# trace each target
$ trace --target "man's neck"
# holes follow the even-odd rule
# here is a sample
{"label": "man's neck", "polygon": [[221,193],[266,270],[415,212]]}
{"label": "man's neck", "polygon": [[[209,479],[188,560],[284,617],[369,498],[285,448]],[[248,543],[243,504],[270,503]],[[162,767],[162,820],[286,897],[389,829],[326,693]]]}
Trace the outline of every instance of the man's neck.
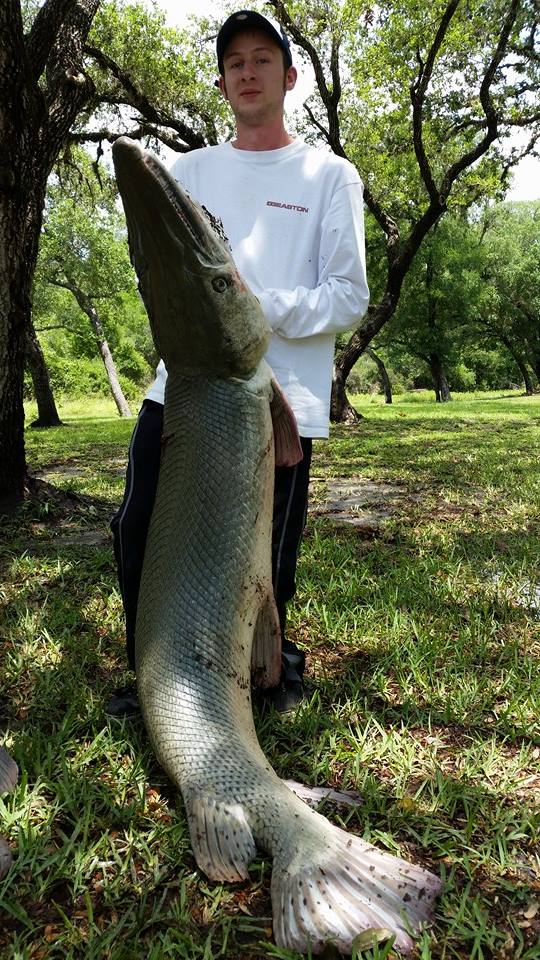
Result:
{"label": "man's neck", "polygon": [[281,121],[281,124],[269,125],[253,126],[237,123],[237,134],[236,138],[232,143],[236,149],[251,151],[267,151],[281,148],[292,143],[294,138],[290,136]]}

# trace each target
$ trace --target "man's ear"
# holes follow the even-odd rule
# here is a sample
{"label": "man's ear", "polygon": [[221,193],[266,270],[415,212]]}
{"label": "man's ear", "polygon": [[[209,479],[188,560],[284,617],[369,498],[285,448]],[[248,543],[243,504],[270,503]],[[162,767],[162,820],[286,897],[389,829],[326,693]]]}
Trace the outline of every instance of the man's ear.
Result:
{"label": "man's ear", "polygon": [[285,89],[288,91],[292,90],[295,87],[298,75],[295,67],[292,66],[288,68],[286,75],[286,80]]}
{"label": "man's ear", "polygon": [[224,98],[228,100],[228,97],[224,78],[220,75],[217,86],[218,85],[221,92],[224,97]]}

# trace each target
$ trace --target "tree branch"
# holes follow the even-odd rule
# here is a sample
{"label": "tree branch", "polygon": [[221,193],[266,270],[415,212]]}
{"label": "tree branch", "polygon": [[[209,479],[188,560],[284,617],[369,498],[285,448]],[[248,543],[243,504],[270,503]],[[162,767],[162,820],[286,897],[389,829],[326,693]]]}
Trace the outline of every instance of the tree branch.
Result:
{"label": "tree branch", "polygon": [[319,56],[314,46],[301,32],[290,16],[282,0],[268,0],[269,3],[275,10],[279,20],[298,45],[306,51],[312,63],[318,88],[322,99],[325,104],[330,97],[330,92],[328,88]]}
{"label": "tree branch", "polygon": [[387,256],[389,263],[393,263],[398,254],[400,239],[400,235],[398,226],[394,219],[387,215],[368,187],[364,184],[364,198],[366,205],[384,232],[387,238]]}
{"label": "tree branch", "polygon": [[517,45],[513,45],[510,47],[511,51],[517,54],[518,56],[537,63],[540,62],[540,52],[536,43],[536,35],[538,28],[538,19],[531,26],[529,35],[521,46]]}
{"label": "tree branch", "polygon": [[104,141],[112,144],[121,136],[126,136],[136,140],[146,137],[153,137],[159,140],[165,145],[177,152],[182,153],[189,152],[190,148],[185,143],[181,142],[175,137],[170,135],[151,124],[142,123],[131,130],[120,132],[106,128],[95,131],[70,132],[67,139],[69,143],[75,143],[79,144],[87,142],[100,144]]}
{"label": "tree branch", "polygon": [[274,7],[279,20],[298,45],[305,50],[311,60],[319,93],[326,109],[329,123],[329,128],[326,138],[333,151],[339,156],[346,157],[340,139],[339,117],[337,109],[341,95],[341,81],[339,71],[339,52],[340,42],[335,32],[332,33],[332,44],[330,62],[332,81],[332,92],[328,86],[320,58],[314,46],[301,31],[291,17],[282,0],[268,0],[269,4]]}
{"label": "tree branch", "polygon": [[328,130],[316,119],[309,105],[307,99],[303,104],[305,110],[309,118],[311,123],[322,133],[326,141],[330,144],[330,134]]}
{"label": "tree branch", "polygon": [[[341,95],[341,80],[339,70],[339,40],[334,34],[332,38],[331,71],[333,84],[332,93],[328,88],[320,59],[316,50],[309,40],[305,37],[293,21],[281,0],[269,0],[278,15],[280,20],[298,45],[307,52],[311,60],[322,101],[326,109],[329,123],[328,129],[315,117],[307,101],[303,105],[312,124],[320,131],[335,154],[348,160],[346,152],[341,143],[339,130],[338,107]],[[388,238],[387,255],[390,263],[396,259],[399,243],[399,230],[394,220],[386,214],[368,187],[364,185],[364,198],[368,208]]]}
{"label": "tree branch", "polygon": [[461,0],[451,0],[442,17],[425,63],[421,59],[418,53],[419,69],[417,78],[410,88],[410,92],[413,109],[413,142],[415,153],[422,178],[431,201],[435,203],[440,202],[439,192],[436,186],[423,142],[423,109],[427,88],[431,79],[436,58],[439,52],[451,21]]}
{"label": "tree branch", "polygon": [[130,76],[113,60],[97,48],[86,45],[83,51],[89,56],[103,69],[111,73],[118,81],[126,92],[124,103],[137,109],[145,119],[154,124],[171,128],[176,131],[190,148],[199,148],[207,145],[204,137],[166,111],[157,109],[151,102],[138,88]]}
{"label": "tree branch", "polygon": [[[206,130],[206,137],[208,144],[216,144],[219,138],[215,122],[211,114],[207,112],[191,101],[183,100],[181,105],[183,110],[191,117],[196,118],[201,120],[205,126]],[[101,92],[95,99],[94,103],[89,105],[90,108],[96,109],[101,105],[128,106],[134,105],[123,96],[110,92]]]}
{"label": "tree branch", "polygon": [[57,324],[53,325],[44,327],[35,327],[35,332],[38,333],[45,332],[58,329],[70,329],[67,324]]}
{"label": "tree branch", "polygon": [[334,33],[332,36],[332,41],[330,65],[332,80],[332,87],[331,100],[336,109],[340,101],[342,90],[339,63],[340,38]]}
{"label": "tree branch", "polygon": [[90,29],[101,0],[76,0],[71,9],[70,15],[64,18],[47,61],[47,84],[46,97],[49,115],[48,124],[48,135],[45,142],[47,168],[49,173],[76,117],[94,92],[94,85],[91,79],[84,73],[82,47]]}
{"label": "tree branch", "polygon": [[494,80],[496,72],[507,48],[508,40],[520,6],[520,0],[511,0],[510,8],[503,24],[495,52],[483,78],[480,90],[480,100],[486,120],[487,129],[485,134],[476,147],[466,153],[450,167],[443,179],[441,186],[441,197],[446,201],[453,183],[462,172],[484,154],[497,137],[499,120],[491,96],[491,86]]}
{"label": "tree branch", "polygon": [[39,10],[25,39],[30,73],[33,80],[37,81],[43,72],[50,54],[56,42],[59,31],[66,18],[70,16],[78,0],[47,0]]}

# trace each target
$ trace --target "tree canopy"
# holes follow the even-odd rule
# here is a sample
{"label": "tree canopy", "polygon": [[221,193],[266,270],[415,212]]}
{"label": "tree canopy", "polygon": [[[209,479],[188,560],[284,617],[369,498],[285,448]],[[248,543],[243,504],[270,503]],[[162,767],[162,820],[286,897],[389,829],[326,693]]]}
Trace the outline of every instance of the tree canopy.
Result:
{"label": "tree canopy", "polygon": [[[326,0],[316,4],[302,0],[272,0],[263,7],[276,15],[314,69],[318,91],[306,106],[304,133],[355,163],[366,184],[365,200],[382,239],[386,274],[365,319],[337,359],[333,415],[346,417],[345,381],[356,359],[396,311],[405,278],[423,242],[448,209],[463,209],[486,197],[501,197],[517,156],[533,149],[538,139],[540,115],[537,48],[538,14],[536,0],[439,0],[426,6],[414,0],[391,0],[374,7],[360,0]],[[167,27],[161,10],[138,3],[101,3],[97,0],[46,0],[41,4],[6,0],[0,11],[0,121],[11,150],[11,163],[0,167],[0,261],[0,437],[5,456],[0,472],[0,499],[21,497],[25,479],[22,391],[25,343],[32,334],[31,294],[48,177],[60,158],[69,163],[73,144],[96,142],[98,158],[104,142],[124,133],[185,151],[230,135],[231,122],[226,105],[212,84],[216,74],[212,39],[224,14],[193,20],[183,31]],[[517,149],[509,137],[514,130],[527,131],[526,145]]]}

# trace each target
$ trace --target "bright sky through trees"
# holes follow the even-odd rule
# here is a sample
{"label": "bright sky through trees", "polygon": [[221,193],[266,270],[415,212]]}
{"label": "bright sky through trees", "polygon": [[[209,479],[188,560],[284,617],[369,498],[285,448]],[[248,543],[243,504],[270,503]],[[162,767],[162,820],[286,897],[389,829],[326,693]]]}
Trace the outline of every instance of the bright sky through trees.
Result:
{"label": "bright sky through trees", "polygon": [[[529,200],[540,199],[540,159],[529,156],[523,159],[516,169],[513,180],[513,186],[506,198],[513,200]],[[189,15],[202,15],[214,13],[216,7],[215,0],[158,0],[157,5],[167,13],[168,22],[172,25],[179,25],[184,23]],[[310,69],[297,58],[294,63],[299,72],[299,78],[295,90],[288,94],[286,100],[286,112],[290,113],[301,108],[303,101],[313,88],[314,80]],[[249,8],[249,3],[238,3],[238,9]]]}

